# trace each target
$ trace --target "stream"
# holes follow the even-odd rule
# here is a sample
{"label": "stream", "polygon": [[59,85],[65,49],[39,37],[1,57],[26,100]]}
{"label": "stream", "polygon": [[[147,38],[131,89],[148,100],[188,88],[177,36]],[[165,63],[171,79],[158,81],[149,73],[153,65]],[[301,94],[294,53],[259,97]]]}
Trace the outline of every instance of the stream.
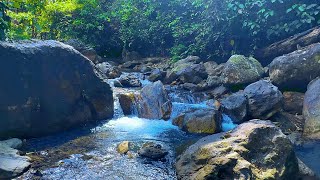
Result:
{"label": "stream", "polygon": [[[97,125],[91,125],[51,136],[47,137],[31,139],[26,142],[23,151],[30,152],[28,155],[35,159],[32,169],[17,179],[57,179],[61,180],[66,179],[81,179],[85,180],[90,179],[113,179],[118,180],[155,179],[159,180],[164,179],[176,179],[176,174],[174,166],[176,156],[184,150],[189,145],[193,143],[204,136],[188,134],[182,131],[176,126],[172,125],[171,120],[181,112],[189,109],[198,108],[206,108],[207,106],[203,100],[205,95],[194,96],[192,93],[173,89],[169,90],[169,95],[173,103],[173,108],[170,120],[166,121],[162,120],[155,120],[139,118],[135,115],[135,109],[132,116],[124,116],[118,99],[116,94],[127,92],[134,92],[140,90],[133,88],[117,88],[113,86],[113,80],[108,80],[109,83],[113,89],[114,93],[114,118],[100,123]],[[162,161],[152,161],[138,156],[137,152],[142,145],[147,142],[155,142],[162,145],[169,153]],[[130,141],[133,146],[130,155],[122,155],[117,152],[117,145],[123,141]],[[229,130],[235,127],[230,118],[224,115],[223,130]],[[151,82],[141,79],[143,86],[150,84]]]}

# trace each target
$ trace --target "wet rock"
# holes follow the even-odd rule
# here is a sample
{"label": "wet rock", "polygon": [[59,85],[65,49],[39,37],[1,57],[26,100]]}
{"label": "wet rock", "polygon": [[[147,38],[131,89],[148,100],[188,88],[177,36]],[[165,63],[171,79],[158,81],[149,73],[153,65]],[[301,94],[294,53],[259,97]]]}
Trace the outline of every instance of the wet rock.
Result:
{"label": "wet rock", "polygon": [[198,90],[205,91],[203,90],[208,90],[218,87],[223,83],[223,79],[221,77],[217,76],[208,76],[208,78],[204,81],[203,82],[198,84]]}
{"label": "wet rock", "polygon": [[232,119],[234,123],[241,123],[245,121],[247,116],[248,103],[248,99],[247,98],[243,92],[237,92],[221,100],[221,102],[223,113],[227,114]]}
{"label": "wet rock", "polygon": [[118,96],[121,108],[122,108],[124,115],[131,115],[132,113],[132,111],[134,107],[135,95],[132,93],[127,93],[123,94],[119,94]]}
{"label": "wet rock", "polygon": [[145,65],[137,65],[132,69],[137,72],[146,73],[152,70],[151,69],[149,66]]}
{"label": "wet rock", "polygon": [[211,134],[216,133],[221,131],[221,124],[222,119],[221,114],[218,110],[212,109],[196,109],[198,110],[193,110],[181,114],[173,120],[173,124],[178,126],[184,131],[191,133],[196,133]]}
{"label": "wet rock", "polygon": [[77,126],[93,121],[105,119],[113,117],[113,100],[112,91],[109,85],[103,81],[105,77],[94,68],[94,64],[88,59],[83,56],[72,47],[56,41],[34,41],[21,41],[18,43],[0,42],[0,57],[1,61],[0,72],[0,77],[1,87],[7,87],[0,90],[0,97],[1,101],[0,110],[0,138],[13,137],[31,137],[45,135]]}
{"label": "wet rock", "polygon": [[292,114],[297,114],[301,115],[302,113],[304,97],[304,95],[303,93],[295,92],[285,92],[283,93],[284,99],[283,109],[287,112],[291,113]]}
{"label": "wet rock", "polygon": [[230,133],[222,133],[209,136],[201,139],[196,143],[188,148],[178,159],[176,165],[177,173],[179,179],[289,179],[297,176],[298,170],[298,162],[294,152],[293,144],[289,140],[281,131],[281,130],[269,121],[252,120],[240,125]]}
{"label": "wet rock", "polygon": [[127,73],[129,74],[125,74],[121,75],[119,79],[118,79],[120,83],[121,83],[123,87],[141,87],[142,85],[137,75],[136,75],[132,73]]}
{"label": "wet rock", "polygon": [[153,70],[152,71],[149,77],[148,76],[148,80],[153,81],[151,82],[159,81],[157,80],[163,81],[164,77],[165,79],[166,74],[167,73],[159,69],[155,69]]}
{"label": "wet rock", "polygon": [[151,142],[147,143],[145,143],[139,151],[138,154],[142,157],[151,158],[149,159],[155,160],[159,160],[165,157],[168,153],[168,151],[162,147],[162,145]]}
{"label": "wet rock", "polygon": [[224,83],[228,85],[240,85],[249,84],[254,82],[258,80],[263,76],[264,72],[264,70],[262,66],[257,60],[252,57],[247,57],[240,55],[232,55],[225,65],[225,67],[223,71]]}
{"label": "wet rock", "polygon": [[121,154],[126,154],[129,150],[130,142],[128,141],[124,141],[122,142],[119,144],[118,144],[117,148],[117,152]]}
{"label": "wet rock", "polygon": [[196,84],[190,83],[185,83],[181,85],[183,89],[190,90],[188,91],[194,92],[198,90],[198,86]]}
{"label": "wet rock", "polygon": [[249,101],[248,115],[254,118],[267,119],[281,109],[282,104],[283,100],[283,96],[276,86],[275,86],[269,81],[265,80],[261,80],[259,81],[251,84],[244,89],[244,93],[247,97]]}
{"label": "wet rock", "polygon": [[85,44],[79,40],[77,39],[71,39],[67,41],[64,43],[73,47],[78,51],[89,59],[96,64],[97,64],[102,61],[102,59],[93,48]]}
{"label": "wet rock", "polygon": [[318,78],[314,80],[308,85],[308,89],[305,94],[303,108],[303,114],[305,118],[304,135],[309,137],[312,138],[320,139],[320,90],[319,92],[320,86],[320,79]]}
{"label": "wet rock", "polygon": [[157,81],[152,84],[148,85],[143,88],[142,88],[140,96],[136,96],[137,104],[138,115],[140,118],[157,119],[165,119],[165,120],[169,119],[171,114],[172,108],[172,102],[171,102],[167,93],[161,81]]}
{"label": "wet rock", "polygon": [[107,78],[113,79],[119,77],[120,77],[121,73],[118,69],[107,62],[102,62],[104,63],[100,63],[95,65],[101,72],[107,76]]}
{"label": "wet rock", "polygon": [[18,150],[14,149],[15,148],[21,146],[22,141],[18,139],[11,139],[4,141],[0,141],[0,179],[10,179],[20,175],[26,171],[30,166],[31,165],[30,160],[28,157],[19,155]]}
{"label": "wet rock", "polygon": [[278,86],[282,88],[293,90],[304,90],[307,86],[309,82],[318,76],[320,76],[320,70],[319,72],[320,66],[320,43],[316,43],[299,50],[292,52],[292,53],[281,56],[274,59],[269,66],[269,75],[273,83]]}

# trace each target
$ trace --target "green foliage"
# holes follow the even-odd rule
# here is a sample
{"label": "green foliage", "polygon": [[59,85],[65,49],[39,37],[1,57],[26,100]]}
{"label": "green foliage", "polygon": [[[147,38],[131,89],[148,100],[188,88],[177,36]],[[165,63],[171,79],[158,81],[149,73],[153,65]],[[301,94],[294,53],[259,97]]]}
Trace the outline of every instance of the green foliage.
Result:
{"label": "green foliage", "polygon": [[0,40],[6,39],[5,38],[5,29],[6,31],[9,27],[9,23],[10,19],[8,15],[6,13],[8,8],[6,3],[4,2],[0,2]]}
{"label": "green foliage", "polygon": [[11,23],[7,23],[9,18],[4,19],[6,10],[0,3],[0,31],[10,27],[6,37],[13,39],[26,39],[33,38],[67,40],[73,38],[77,38],[96,47],[101,54],[108,56],[119,56],[123,48],[132,51],[136,51],[145,56],[156,55],[171,56],[174,61],[189,55],[196,55],[217,60],[230,57],[231,54],[243,54],[248,55],[253,50],[320,24],[320,6],[317,0],[160,0],[50,0],[11,0],[8,5],[10,9],[7,13],[11,19]]}

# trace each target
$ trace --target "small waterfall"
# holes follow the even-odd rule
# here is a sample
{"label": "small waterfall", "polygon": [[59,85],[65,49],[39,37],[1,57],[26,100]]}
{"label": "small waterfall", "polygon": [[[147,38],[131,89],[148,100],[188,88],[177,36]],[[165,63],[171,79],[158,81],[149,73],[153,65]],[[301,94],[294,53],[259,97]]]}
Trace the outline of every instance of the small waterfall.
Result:
{"label": "small waterfall", "polygon": [[222,114],[222,131],[226,132],[227,131],[234,129],[237,125],[233,123],[232,119],[227,115],[226,114]]}
{"label": "small waterfall", "polygon": [[114,84],[115,79],[110,79],[107,81],[110,86],[111,87],[113,91],[114,107],[114,114],[113,118],[119,118],[124,116],[124,113],[121,106],[119,100],[118,93],[117,89],[119,89],[115,87]]}

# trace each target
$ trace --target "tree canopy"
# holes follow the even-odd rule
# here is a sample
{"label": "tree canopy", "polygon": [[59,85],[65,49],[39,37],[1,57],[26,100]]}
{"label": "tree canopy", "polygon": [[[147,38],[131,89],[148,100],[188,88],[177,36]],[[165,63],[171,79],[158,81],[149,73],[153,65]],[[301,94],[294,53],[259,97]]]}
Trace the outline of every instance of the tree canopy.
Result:
{"label": "tree canopy", "polygon": [[143,55],[148,56],[156,55],[169,56],[176,59],[189,55],[196,55],[213,59],[226,58],[235,53],[250,54],[253,50],[320,24],[320,6],[317,0],[160,0],[38,0],[8,0],[0,2],[0,37],[10,39],[28,39],[32,38],[64,40],[76,38],[94,46],[102,56],[120,56],[123,47],[132,51],[136,51]]}

